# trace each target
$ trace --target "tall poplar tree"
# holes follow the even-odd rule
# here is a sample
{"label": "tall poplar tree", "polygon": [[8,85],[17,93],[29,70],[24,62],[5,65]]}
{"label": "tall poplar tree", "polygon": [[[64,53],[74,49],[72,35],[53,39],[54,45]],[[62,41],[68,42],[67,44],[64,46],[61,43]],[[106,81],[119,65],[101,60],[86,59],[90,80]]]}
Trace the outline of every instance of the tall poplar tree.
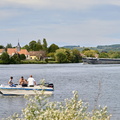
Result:
{"label": "tall poplar tree", "polygon": [[45,38],[43,40],[43,49],[47,51],[47,42]]}

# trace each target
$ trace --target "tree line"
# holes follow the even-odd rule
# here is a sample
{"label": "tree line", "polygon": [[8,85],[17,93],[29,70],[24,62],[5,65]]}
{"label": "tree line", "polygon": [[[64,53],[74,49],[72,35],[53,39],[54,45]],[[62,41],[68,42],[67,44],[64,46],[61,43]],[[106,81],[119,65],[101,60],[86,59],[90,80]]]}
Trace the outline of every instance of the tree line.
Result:
{"label": "tree line", "polygon": [[[48,44],[46,39],[44,38],[41,44],[41,40],[36,41],[34,40],[30,41],[29,44],[24,45],[26,46],[21,47],[21,49],[27,49],[28,53],[30,51],[45,51],[46,55],[45,61],[46,63],[51,61],[59,63],[79,63],[82,58],[80,54],[80,51],[76,49],[70,50],[71,49],[61,48],[57,45],[55,44],[51,44],[48,48]],[[9,56],[7,52],[4,52],[0,57],[0,63],[12,64],[10,63],[16,64],[21,63],[21,59],[22,61],[26,59],[25,55],[21,54],[23,55],[16,54],[11,57]],[[11,46],[13,45],[10,43],[9,45],[8,43],[6,47],[5,47],[1,45],[0,44],[0,49],[4,49],[3,48],[7,51],[7,48],[16,48]]]}
{"label": "tree line", "polygon": [[103,51],[99,52],[98,50],[94,50],[87,48],[86,48],[80,53],[82,53],[86,56],[84,57],[92,57],[105,58],[120,58],[120,51]]}
{"label": "tree line", "polygon": [[[54,44],[51,44],[48,48],[48,44],[46,39],[44,38],[42,42],[41,41],[41,40],[36,41],[34,40],[30,41],[29,44],[24,45],[26,46],[21,47],[21,49],[27,49],[28,53],[30,51],[45,51],[46,57],[44,60],[47,64],[48,62],[63,63],[78,63],[82,61],[82,57],[89,57],[106,58],[120,58],[120,51],[107,51],[109,52],[105,51],[100,52],[97,50],[90,49],[88,48],[84,48],[84,50],[80,51],[77,49],[72,49],[61,47],[60,47],[57,45],[53,43]],[[11,57],[9,56],[7,52],[5,52],[0,56],[0,63],[13,64],[23,63],[20,61],[26,60],[26,58],[24,54],[18,55],[20,54],[15,54]],[[7,51],[7,48],[16,48],[11,46],[13,45],[10,43],[5,46],[7,47],[5,47],[2,45],[0,45],[0,49],[5,49]],[[39,59],[38,60],[36,63],[38,63]]]}
{"label": "tree line", "polygon": [[21,60],[25,60],[26,58],[24,54],[14,54],[11,58],[10,55],[9,56],[7,52],[3,52],[1,56],[0,57],[0,63],[3,64],[20,64],[21,62]]}

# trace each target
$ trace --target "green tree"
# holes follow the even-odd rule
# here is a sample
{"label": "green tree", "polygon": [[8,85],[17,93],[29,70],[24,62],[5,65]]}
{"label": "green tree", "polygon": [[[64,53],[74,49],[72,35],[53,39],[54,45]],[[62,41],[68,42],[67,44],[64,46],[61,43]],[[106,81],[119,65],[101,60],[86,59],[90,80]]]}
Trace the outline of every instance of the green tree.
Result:
{"label": "green tree", "polygon": [[4,46],[2,45],[0,45],[0,49],[4,49]]}
{"label": "green tree", "polygon": [[6,48],[12,48],[12,44],[10,43],[6,45]]}
{"label": "green tree", "polygon": [[60,48],[55,44],[51,44],[49,48],[48,49],[48,53],[53,52],[54,52],[58,49]]}
{"label": "green tree", "polygon": [[85,54],[83,55],[86,55],[88,57],[95,57],[96,53],[97,54],[95,50],[90,50],[82,52]]}
{"label": "green tree", "polygon": [[17,64],[21,63],[20,56],[19,54],[15,54],[11,57],[10,62],[12,64]]}
{"label": "green tree", "polygon": [[47,54],[47,57],[51,57],[51,59],[55,60],[55,52],[51,52]]}
{"label": "green tree", "polygon": [[43,49],[47,51],[47,42],[45,38],[43,40]]}
{"label": "green tree", "polygon": [[10,63],[10,58],[7,52],[3,52],[1,56],[1,61],[2,59],[3,63],[8,64]]}
{"label": "green tree", "polygon": [[81,59],[82,61],[82,58],[80,54],[80,51],[76,49],[74,49],[72,50],[73,56],[73,63],[79,63],[80,61]]}
{"label": "green tree", "polygon": [[20,60],[25,60],[26,58],[27,57],[23,54],[20,55]]}
{"label": "green tree", "polygon": [[34,51],[38,51],[43,49],[41,44],[40,46],[37,42],[35,45],[36,49],[35,47]]}
{"label": "green tree", "polygon": [[62,49],[57,49],[55,53],[55,57],[56,61],[60,62],[61,63],[79,63],[80,59],[82,59],[81,55],[80,57],[80,52],[76,49],[71,50],[69,49],[64,49],[60,48]]}
{"label": "green tree", "polygon": [[115,51],[110,51],[109,53],[108,51],[108,56],[111,58],[120,58],[120,52],[119,51],[113,52]]}
{"label": "green tree", "polygon": [[43,49],[43,48],[40,40],[40,38],[36,44],[37,50],[38,51]]}
{"label": "green tree", "polygon": [[34,41],[32,41],[29,43],[29,47],[31,51],[35,51],[36,49],[36,41],[32,40]]}
{"label": "green tree", "polygon": [[120,58],[120,52],[119,51],[117,52],[113,55],[113,58]]}
{"label": "green tree", "polygon": [[69,49],[65,49],[65,53],[67,58],[67,61],[65,62],[70,63],[72,61],[73,55],[72,51]]}
{"label": "green tree", "polygon": [[56,61],[58,61],[60,63],[66,63],[67,61],[67,56],[65,52],[67,50],[63,49],[58,49],[57,51],[56,49],[55,57]]}
{"label": "green tree", "polygon": [[21,48],[26,49],[28,50],[26,51],[30,51],[30,49],[29,45],[25,45],[25,46]]}
{"label": "green tree", "polygon": [[85,48],[82,52],[84,53],[86,51],[90,51],[90,49],[89,48]]}
{"label": "green tree", "polygon": [[109,58],[109,57],[108,53],[104,52],[102,52],[99,54],[99,58]]}

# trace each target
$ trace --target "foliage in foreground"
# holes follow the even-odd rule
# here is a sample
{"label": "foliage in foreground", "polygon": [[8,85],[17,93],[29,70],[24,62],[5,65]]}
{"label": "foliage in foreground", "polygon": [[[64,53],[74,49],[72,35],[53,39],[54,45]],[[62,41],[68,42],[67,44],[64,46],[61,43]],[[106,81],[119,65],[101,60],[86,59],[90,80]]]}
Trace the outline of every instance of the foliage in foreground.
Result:
{"label": "foliage in foreground", "polygon": [[78,94],[75,90],[75,92],[73,92],[73,98],[69,99],[65,99],[64,102],[50,102],[47,98],[47,96],[43,95],[42,96],[37,94],[36,95],[35,97],[26,96],[26,99],[28,99],[28,102],[26,108],[22,110],[22,114],[21,115],[15,114],[12,116],[8,118],[5,119],[8,120],[110,120],[111,115],[107,112],[107,107],[102,108],[100,107],[91,111],[92,112],[88,112],[88,104],[83,102],[82,100],[78,100]]}

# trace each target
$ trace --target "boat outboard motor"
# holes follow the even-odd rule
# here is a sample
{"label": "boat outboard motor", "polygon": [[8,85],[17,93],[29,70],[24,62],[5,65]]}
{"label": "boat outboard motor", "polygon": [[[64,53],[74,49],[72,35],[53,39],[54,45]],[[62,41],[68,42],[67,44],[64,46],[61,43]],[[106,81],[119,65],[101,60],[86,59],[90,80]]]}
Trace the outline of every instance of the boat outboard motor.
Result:
{"label": "boat outboard motor", "polygon": [[49,87],[53,88],[54,90],[54,86],[53,83],[49,83],[48,86]]}

